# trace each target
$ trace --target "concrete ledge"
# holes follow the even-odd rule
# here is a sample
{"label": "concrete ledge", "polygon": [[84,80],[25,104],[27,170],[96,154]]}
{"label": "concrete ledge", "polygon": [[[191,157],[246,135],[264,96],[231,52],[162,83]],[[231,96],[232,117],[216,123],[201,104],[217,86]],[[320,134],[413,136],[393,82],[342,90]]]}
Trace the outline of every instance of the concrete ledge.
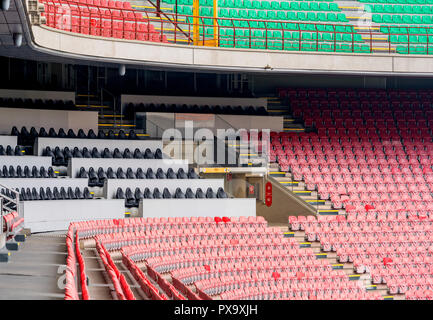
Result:
{"label": "concrete ledge", "polygon": [[427,56],[390,54],[365,54],[343,53],[305,52],[293,52],[245,49],[203,47],[135,41],[136,40],[113,40],[112,38],[94,37],[86,35],[69,33],[44,26],[32,26],[35,49],[41,52],[61,56],[67,58],[85,59],[103,62],[122,63],[180,69],[230,70],[273,73],[290,73],[294,72],[364,74],[380,74],[433,75],[433,69],[432,58]]}

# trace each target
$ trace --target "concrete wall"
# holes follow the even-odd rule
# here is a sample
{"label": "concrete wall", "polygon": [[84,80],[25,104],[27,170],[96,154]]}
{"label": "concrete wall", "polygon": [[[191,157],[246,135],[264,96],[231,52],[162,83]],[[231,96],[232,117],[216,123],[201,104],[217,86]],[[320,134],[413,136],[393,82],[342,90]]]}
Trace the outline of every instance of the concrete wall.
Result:
{"label": "concrete wall", "polygon": [[[7,146],[9,145],[14,148],[16,147],[17,143],[17,137],[15,136],[0,135],[0,145],[1,145],[6,149]],[[9,133],[10,135],[10,132]]]}
{"label": "concrete wall", "polygon": [[42,155],[45,148],[49,146],[52,150],[57,146],[62,149],[67,146],[70,149],[77,147],[81,150],[86,146],[91,151],[95,146],[101,153],[107,147],[112,153],[116,147],[122,153],[127,147],[132,153],[138,147],[143,153],[147,147],[154,152],[158,148],[162,150],[162,141],[150,140],[122,140],[100,139],[80,139],[58,138],[37,138],[35,142],[35,155]]}
{"label": "concrete wall", "polygon": [[63,230],[67,230],[71,222],[105,219],[115,219],[124,218],[124,200],[113,200],[100,199],[96,200],[72,200],[26,201],[19,203],[21,211],[24,217],[24,224],[25,228],[30,228],[32,233],[39,232],[45,232]]}
{"label": "concrete wall", "polygon": [[170,159],[108,159],[102,158],[100,159],[72,158],[69,163],[68,168],[68,176],[73,178],[77,176],[81,167],[83,167],[87,170],[92,167],[97,171],[101,166],[106,171],[110,166],[113,170],[117,170],[120,166],[126,174],[127,168],[131,168],[135,172],[138,168],[142,168],[145,173],[149,167],[156,173],[157,168],[160,168],[165,171],[169,168],[171,168],[177,172],[178,168],[183,168],[186,173],[188,169],[188,163],[186,160]]}
{"label": "concrete wall", "polygon": [[147,199],[140,201],[139,215],[143,217],[180,217],[203,216],[213,217],[234,216],[256,216],[256,206],[255,199]]}
{"label": "concrete wall", "polygon": [[239,115],[221,115],[207,114],[185,113],[169,113],[147,112],[146,115],[146,130],[152,137],[161,137],[165,129],[177,128],[184,134],[185,122],[188,121],[192,121],[193,123],[194,132],[202,128],[210,128],[214,134],[217,134],[217,129],[260,129],[258,130],[269,129],[272,131],[282,131],[284,126],[283,122],[284,118],[281,116],[261,116]]}
{"label": "concrete wall", "polygon": [[331,53],[307,52],[290,52],[267,50],[239,49],[203,47],[122,40],[115,40],[111,38],[93,37],[80,34],[75,34],[49,28],[45,26],[31,26],[34,42],[40,51],[60,54],[68,57],[140,65],[149,65],[168,68],[219,70],[231,70],[270,73],[287,72],[311,72],[362,74],[394,74],[399,75],[406,74],[433,75],[433,63],[431,63],[431,57],[419,55],[379,54]]}
{"label": "concrete wall", "polygon": [[24,100],[29,99],[37,100],[35,99],[48,100],[54,100],[73,101],[75,104],[75,92],[61,91],[51,91],[29,90],[20,90],[4,89],[0,89],[0,98],[20,98]]}
{"label": "concrete wall", "polygon": [[[293,194],[290,195],[289,192],[282,187],[278,185],[273,183],[272,198],[273,198],[271,207],[267,207],[262,201],[257,201],[257,215],[263,216],[269,223],[281,223],[288,224],[288,216],[293,215],[297,216],[301,215],[305,216],[314,214],[314,209],[308,207],[302,204],[304,202]],[[265,179],[265,183],[270,180]]]}
{"label": "concrete wall", "polygon": [[54,110],[25,109],[17,108],[0,108],[0,134],[10,134],[14,125],[20,130],[22,126],[26,126],[29,131],[31,127],[35,127],[38,131],[42,126],[48,131],[49,128],[53,128],[57,131],[61,128],[66,130],[73,129],[76,133],[79,129],[83,129],[86,133],[89,129],[98,130],[98,112],[92,111],[76,111]]}
{"label": "concrete wall", "polygon": [[39,169],[41,167],[45,167],[46,169],[51,166],[52,166],[52,158],[50,157],[27,156],[0,156],[0,170],[5,165],[8,167],[12,165],[16,168],[19,165],[24,169],[25,166],[27,166],[31,169],[34,165],[35,166]]}
{"label": "concrete wall", "polygon": [[224,188],[224,179],[110,179],[105,183],[104,190],[104,197],[108,199],[115,198],[116,192],[119,187],[125,190],[129,187],[134,192],[137,187],[143,191],[147,186],[153,193],[153,189],[157,187],[162,192],[165,187],[167,187],[173,197],[177,187],[179,187],[184,193],[188,187],[195,193],[198,188],[201,188],[205,193],[208,187],[211,187],[215,193],[219,187]]}

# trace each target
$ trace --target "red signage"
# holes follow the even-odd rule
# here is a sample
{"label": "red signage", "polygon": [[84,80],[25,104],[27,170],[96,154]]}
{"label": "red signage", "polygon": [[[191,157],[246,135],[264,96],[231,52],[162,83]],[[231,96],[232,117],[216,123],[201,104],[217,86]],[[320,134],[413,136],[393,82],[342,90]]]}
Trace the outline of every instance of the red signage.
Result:
{"label": "red signage", "polygon": [[266,206],[270,207],[272,204],[272,184],[269,182],[267,182],[265,186],[265,202]]}
{"label": "red signage", "polygon": [[250,185],[249,188],[249,194],[254,194],[254,185]]}

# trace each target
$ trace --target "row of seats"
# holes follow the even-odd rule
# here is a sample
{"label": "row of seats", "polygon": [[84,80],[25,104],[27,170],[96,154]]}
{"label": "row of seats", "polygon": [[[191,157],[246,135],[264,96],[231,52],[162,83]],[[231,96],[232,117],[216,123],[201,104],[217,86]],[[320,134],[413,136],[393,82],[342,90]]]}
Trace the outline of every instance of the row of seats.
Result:
{"label": "row of seats", "polygon": [[393,4],[397,4],[408,5],[412,4],[417,5],[429,4],[433,4],[433,0],[357,0],[363,3],[379,3],[386,4],[384,3]]}
{"label": "row of seats", "polygon": [[48,167],[48,169],[44,167],[40,167],[39,169],[34,165],[31,170],[29,166],[24,166],[24,169],[19,165],[15,167],[10,164],[9,169],[5,164],[0,172],[0,178],[57,178],[57,174],[52,167]]}
{"label": "row of seats", "polygon": [[87,171],[85,168],[81,167],[79,173],[77,174],[77,178],[89,178],[89,186],[94,187],[94,186],[101,187],[104,185],[105,180],[110,179],[198,179],[199,177],[193,168],[190,168],[187,174],[182,168],[178,168],[177,174],[171,167],[165,172],[160,168],[157,169],[156,173],[149,167],[145,173],[142,168],[138,168],[135,173],[131,168],[127,168],[126,173],[119,167],[115,172],[110,166],[106,171],[100,167],[97,171],[93,168],[91,168]]}
{"label": "row of seats", "polygon": [[98,130],[97,136],[91,128],[86,135],[83,129],[79,129],[76,135],[73,129],[69,129],[66,134],[65,129],[61,128],[57,131],[53,128],[49,128],[48,133],[44,127],[40,128],[39,133],[34,126],[28,131],[27,127],[23,126],[20,131],[15,125],[11,131],[11,136],[16,136],[20,139],[26,140],[33,140],[38,137],[45,138],[43,137],[56,138],[67,138],[90,139],[126,139],[135,140],[140,139],[134,130],[130,130],[128,134],[123,130],[119,130],[117,135],[113,130],[109,130],[107,134],[102,130]]}
{"label": "row of seats", "polygon": [[[229,8],[250,9],[273,10],[302,10],[307,11],[311,10],[316,11],[340,11],[338,5],[330,1],[324,0],[319,3],[312,1],[281,1],[237,0],[218,0],[218,8]],[[202,8],[213,7],[214,3],[213,0],[202,0],[198,2]],[[176,3],[180,6],[193,6],[193,0],[180,0]],[[176,4],[175,0],[163,0],[162,3],[172,4]]]}
{"label": "row of seats", "polygon": [[112,152],[106,147],[101,154],[96,147],[89,151],[89,149],[85,147],[81,151],[76,146],[72,151],[67,147],[63,148],[63,150],[56,146],[53,151],[50,147],[46,147],[43,151],[43,156],[52,157],[52,161],[53,165],[60,166],[67,166],[69,159],[74,158],[101,158],[132,159],[163,159],[163,155],[161,149],[157,148],[153,153],[148,147],[143,153],[137,147],[132,154],[129,148],[125,148],[124,153],[120,152],[118,148],[115,148],[113,152]]}
{"label": "row of seats", "polygon": [[6,146],[6,148],[2,145],[0,145],[0,156],[23,156],[25,152],[24,151],[21,146],[15,146],[15,148],[14,148],[9,145]]}
{"label": "row of seats", "polygon": [[56,100],[48,99],[44,100],[40,99],[30,99],[14,98],[10,98],[0,97],[0,107],[17,108],[27,108],[29,109],[40,108],[52,110],[76,110],[74,102],[70,100]]}
{"label": "row of seats", "polygon": [[112,37],[122,39],[147,41],[162,42],[167,42],[167,37],[155,30],[148,18],[143,18],[143,13],[132,8],[129,2],[126,6],[123,5],[126,1],[117,6],[109,5],[110,1],[100,0],[95,0],[84,3],[83,2],[50,0],[41,0],[45,7],[42,16],[46,17],[46,22],[49,27],[77,33],[88,34],[95,36]]}
{"label": "row of seats", "polygon": [[176,188],[174,195],[165,187],[162,192],[157,187],[153,189],[153,193],[147,186],[142,192],[140,188],[136,188],[134,192],[128,187],[124,192],[122,188],[118,188],[116,192],[115,199],[125,199],[125,206],[129,208],[130,207],[138,207],[140,200],[145,199],[216,199],[229,198],[223,188],[218,188],[217,192],[214,192],[212,188],[208,188],[205,193],[201,188],[197,188],[196,192],[194,193],[191,188],[187,188],[184,193],[181,188]]}
{"label": "row of seats", "polygon": [[223,106],[217,105],[213,106],[205,105],[190,105],[182,104],[184,105],[172,104],[152,104],[154,103],[145,104],[143,103],[137,104],[130,103],[125,105],[125,114],[132,116],[136,112],[158,112],[181,113],[202,113],[221,114],[252,115],[269,115],[265,107],[255,107],[251,106],[247,107],[237,106]]}
{"label": "row of seats", "polygon": [[[366,291],[358,282],[352,282],[343,270],[333,270],[326,259],[318,259],[311,248],[300,248],[295,238],[283,239],[280,228],[269,228],[262,217],[186,217],[173,218],[139,218],[93,221],[85,221],[71,224],[70,231],[77,235],[77,240],[93,238],[108,252],[121,249],[122,259],[129,268],[139,262],[146,262],[147,274],[139,274],[150,278],[170,297],[163,284],[158,279],[171,277],[173,286],[179,294],[190,299],[229,299],[240,295],[253,295],[255,299],[271,298],[276,299],[300,299],[305,298],[328,299],[336,297],[346,299],[383,299],[379,293]],[[78,298],[71,294],[71,284],[68,288],[68,298]],[[191,290],[190,285],[198,288],[194,294]],[[229,280],[228,274],[234,275]],[[269,295],[269,289],[274,290]]]}
{"label": "row of seats", "polygon": [[406,294],[409,290],[414,291],[409,298],[427,299],[431,299],[431,291],[433,287],[433,276],[431,269],[433,262],[431,255],[432,247],[431,237],[432,231],[432,216],[425,213],[421,215],[412,215],[370,212],[366,214],[361,213],[350,215],[346,219],[345,216],[320,218],[311,217],[289,217],[289,225],[292,230],[304,230],[309,241],[320,241],[324,251],[332,251],[336,252],[339,262],[343,263],[352,262],[357,273],[370,273],[374,285],[386,283],[390,294]]}
{"label": "row of seats", "polygon": [[381,13],[394,13],[415,14],[431,14],[432,12],[432,6],[426,5],[416,5],[410,6],[412,5],[396,4],[390,4],[386,5],[366,5],[364,6],[364,10],[368,12]]}
{"label": "row of seats", "polygon": [[325,101],[330,100],[334,100],[338,101],[343,100],[360,101],[364,100],[368,103],[372,101],[395,100],[429,100],[433,95],[433,89],[408,89],[404,90],[398,89],[370,89],[366,88],[356,89],[334,88],[278,88],[278,94],[282,99],[287,98],[290,100],[310,100],[323,99]]}
{"label": "row of seats", "polygon": [[[32,189],[28,188],[21,188],[19,197],[21,202],[22,201],[50,200],[74,200],[89,199],[93,199],[93,193],[92,195],[87,187],[82,190],[77,186],[74,191],[70,186],[66,189],[63,187],[59,188],[55,187],[51,190],[50,186],[46,188],[41,187],[38,192],[36,188],[33,187]],[[2,188],[2,194],[4,194],[4,190]]]}

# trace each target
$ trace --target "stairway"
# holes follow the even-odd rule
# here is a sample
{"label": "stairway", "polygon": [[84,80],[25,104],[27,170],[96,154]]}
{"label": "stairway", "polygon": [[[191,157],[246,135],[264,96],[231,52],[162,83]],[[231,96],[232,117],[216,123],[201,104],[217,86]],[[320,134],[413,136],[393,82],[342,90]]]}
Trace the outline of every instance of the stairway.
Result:
{"label": "stairway", "polygon": [[342,11],[350,22],[350,24],[354,25],[354,29],[361,34],[362,38],[365,42],[363,43],[367,44],[371,47],[373,52],[389,52],[391,49],[391,52],[395,52],[395,46],[390,46],[388,40],[389,36],[381,32],[378,24],[372,22],[372,13],[365,10],[365,5],[359,1],[353,0],[337,0],[336,2]]}
{"label": "stairway", "polygon": [[285,226],[279,226],[284,234],[284,237],[294,237],[299,243],[301,247],[307,247],[311,248],[315,252],[318,259],[327,259],[330,264],[334,270],[341,269],[347,274],[350,280],[355,281],[361,281],[366,290],[369,291],[378,290],[385,300],[404,300],[404,295],[398,294],[393,296],[389,295],[388,291],[388,287],[384,284],[375,285],[372,281],[370,274],[357,274],[355,271],[352,263],[340,263],[338,257],[335,252],[326,252],[322,250],[321,245],[319,241],[309,242],[306,240],[306,236],[304,231],[291,231],[287,225]]}
{"label": "stairway", "polygon": [[173,4],[161,3],[160,7],[162,14],[158,15],[156,7],[156,0],[134,0],[130,1],[132,8],[143,12],[143,16],[145,19],[149,19],[151,26],[152,24],[157,32],[163,32],[163,34],[167,36],[167,41],[182,44],[190,44],[192,40],[187,36],[192,33],[192,26],[185,24],[185,17],[179,17],[177,21],[177,29],[175,26],[175,9]]}

